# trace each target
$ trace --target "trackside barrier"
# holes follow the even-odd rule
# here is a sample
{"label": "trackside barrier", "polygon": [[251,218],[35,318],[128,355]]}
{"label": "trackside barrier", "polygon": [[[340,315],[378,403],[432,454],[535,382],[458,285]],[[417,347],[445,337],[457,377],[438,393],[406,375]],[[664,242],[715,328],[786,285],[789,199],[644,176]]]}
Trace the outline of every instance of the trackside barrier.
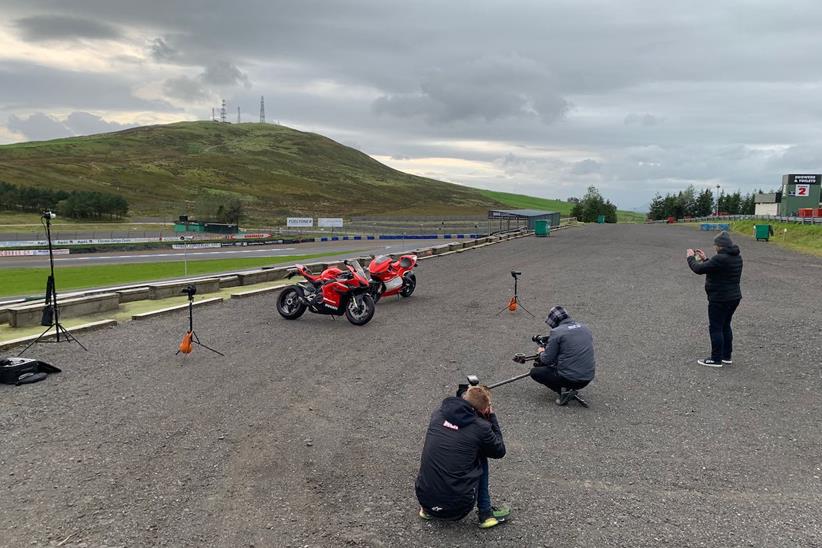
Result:
{"label": "trackside barrier", "polygon": [[[200,293],[214,292],[227,287],[245,286],[282,280],[293,270],[293,266],[280,266],[249,271],[230,273],[210,278],[206,277],[95,290],[74,293],[60,300],[61,316],[70,317],[116,309],[121,304],[140,300],[159,299],[180,295],[186,286],[195,285]],[[460,240],[429,247],[421,248],[412,251],[422,260],[483,247],[512,239],[534,235],[530,230],[509,233],[475,237],[470,239],[451,234],[451,238],[439,238]],[[12,308],[29,308],[31,318],[24,320],[22,311],[18,313],[20,320],[15,319],[14,323],[29,321],[36,325],[41,318],[43,305],[41,298],[36,303],[19,300],[0,303],[0,323],[7,321],[11,323]],[[344,267],[341,261],[309,263],[305,265],[314,272],[320,272],[329,266]],[[372,255],[355,258],[365,266],[373,259]],[[182,307],[172,307],[162,311],[167,312],[186,309],[184,304]],[[206,299],[207,303],[219,302],[219,299]],[[376,236],[364,236],[361,238],[375,240]],[[243,293],[249,296],[255,294],[253,291]],[[392,258],[397,259],[399,254],[390,254]],[[147,318],[150,314],[138,316]],[[401,235],[395,239],[404,239]]]}

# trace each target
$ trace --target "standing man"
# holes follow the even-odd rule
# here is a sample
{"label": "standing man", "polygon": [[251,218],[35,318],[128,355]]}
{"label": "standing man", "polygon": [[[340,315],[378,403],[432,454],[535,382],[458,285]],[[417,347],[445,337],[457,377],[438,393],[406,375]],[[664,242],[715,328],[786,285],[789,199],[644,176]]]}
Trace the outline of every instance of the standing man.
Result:
{"label": "standing man", "polygon": [[709,331],[711,343],[711,357],[697,360],[700,365],[715,367],[732,364],[733,338],[731,321],[742,297],[740,285],[743,263],[739,247],[733,243],[728,233],[724,231],[714,238],[716,254],[708,260],[701,249],[688,249],[686,253],[689,267],[695,274],[706,275],[705,288],[708,300]]}
{"label": "standing man", "polygon": [[501,432],[496,416],[491,406],[491,394],[486,386],[472,386],[459,397],[447,397],[432,415],[426,435],[419,471],[415,486],[416,493],[420,506],[419,517],[424,520],[437,519],[457,521],[468,515],[476,503],[480,528],[490,528],[504,522],[510,513],[510,508],[503,506],[498,508],[492,506],[489,491],[489,479],[488,458],[498,459],[504,457],[506,451]]}
{"label": "standing man", "polygon": [[572,319],[562,306],[553,306],[544,322],[551,328],[550,337],[546,348],[539,347],[538,365],[531,368],[530,377],[558,394],[555,404],[566,405],[569,401],[576,399],[583,403],[578,396],[578,391],[589,384],[595,375],[595,361],[592,331],[585,325]]}

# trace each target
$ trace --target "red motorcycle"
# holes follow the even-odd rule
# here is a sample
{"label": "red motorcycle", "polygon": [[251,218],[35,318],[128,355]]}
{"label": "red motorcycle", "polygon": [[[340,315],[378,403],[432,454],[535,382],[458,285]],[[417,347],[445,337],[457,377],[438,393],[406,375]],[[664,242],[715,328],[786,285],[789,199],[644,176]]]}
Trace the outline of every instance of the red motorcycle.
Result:
{"label": "red motorcycle", "polygon": [[296,270],[289,273],[288,278],[300,274],[306,280],[285,288],[279,294],[276,305],[278,313],[285,319],[294,320],[303,315],[306,310],[316,313],[337,316],[345,315],[353,325],[364,325],[370,321],[375,311],[375,300],[369,292],[369,280],[361,265],[356,261],[344,261],[345,270],[331,266],[316,276],[305,265],[295,264]]}
{"label": "red motorcycle", "polygon": [[417,265],[417,255],[410,254],[401,256],[397,261],[392,261],[392,257],[384,255],[375,257],[368,266],[371,279],[370,292],[376,302],[382,297],[400,294],[403,297],[410,297],[414,292],[416,285],[416,277],[412,270]]}

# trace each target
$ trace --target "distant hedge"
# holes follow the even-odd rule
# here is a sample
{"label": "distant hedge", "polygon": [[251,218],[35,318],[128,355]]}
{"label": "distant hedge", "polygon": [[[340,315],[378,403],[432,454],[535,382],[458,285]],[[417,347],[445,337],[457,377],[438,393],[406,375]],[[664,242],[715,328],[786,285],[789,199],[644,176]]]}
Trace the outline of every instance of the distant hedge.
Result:
{"label": "distant hedge", "polygon": [[128,213],[129,206],[127,200],[123,196],[107,193],[88,191],[64,191],[22,186],[20,187],[0,181],[0,210],[35,212],[41,212],[45,210],[52,210],[64,217],[83,219],[121,218]]}

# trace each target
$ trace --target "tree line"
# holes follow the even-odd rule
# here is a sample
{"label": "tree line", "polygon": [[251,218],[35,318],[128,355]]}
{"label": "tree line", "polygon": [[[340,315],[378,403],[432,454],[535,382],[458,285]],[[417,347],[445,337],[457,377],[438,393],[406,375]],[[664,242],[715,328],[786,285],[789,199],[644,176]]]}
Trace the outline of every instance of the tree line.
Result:
{"label": "tree line", "polygon": [[603,214],[606,223],[617,223],[617,207],[609,201],[604,199],[595,186],[591,186],[585,195],[579,202],[575,204],[571,211],[571,216],[575,217],[582,222],[596,222],[599,216]]}
{"label": "tree line", "polygon": [[[755,193],[743,195],[738,191],[732,194],[721,193],[716,202],[714,193],[708,188],[698,192],[692,185],[676,194],[667,194],[663,197],[657,193],[651,202],[648,217],[652,220],[661,220],[669,218],[702,217],[709,216],[718,212],[722,214],[737,215],[753,215],[755,210]],[[761,189],[758,193],[762,193]]]}
{"label": "tree line", "polygon": [[86,219],[121,218],[128,213],[129,206],[127,200],[122,196],[108,193],[89,191],[66,191],[24,186],[18,186],[0,181],[0,209],[9,211],[40,212],[47,210],[52,210],[64,217],[80,219]]}

